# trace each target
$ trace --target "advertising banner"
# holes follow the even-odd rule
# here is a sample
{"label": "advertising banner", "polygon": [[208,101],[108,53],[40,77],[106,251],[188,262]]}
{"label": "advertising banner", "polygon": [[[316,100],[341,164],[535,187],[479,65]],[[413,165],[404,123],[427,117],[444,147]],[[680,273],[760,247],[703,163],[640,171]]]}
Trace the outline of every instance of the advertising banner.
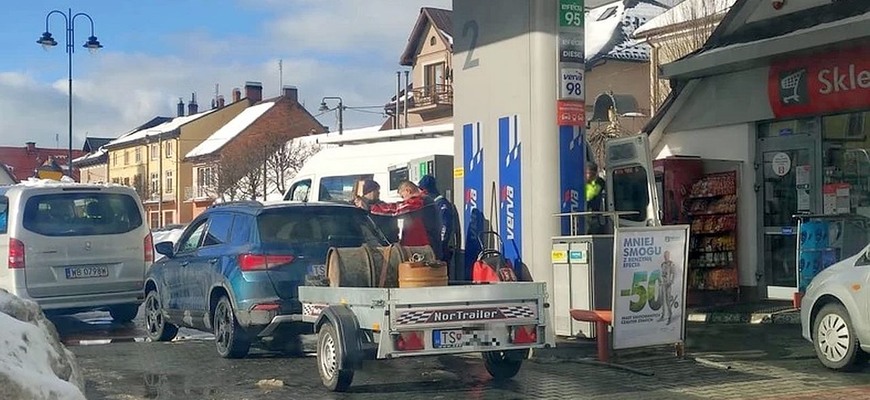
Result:
{"label": "advertising banner", "polygon": [[463,163],[464,201],[464,215],[466,223],[472,220],[472,213],[475,209],[480,210],[480,204],[482,200],[483,186],[483,159],[484,153],[481,134],[481,125],[479,122],[475,124],[467,124],[463,125]]}
{"label": "advertising banner", "polygon": [[685,306],[689,229],[689,225],[672,225],[674,226],[621,228],[617,229],[615,235],[613,321],[613,349],[621,349],[670,344],[683,342],[685,334]]}
{"label": "advertising banner", "polygon": [[505,257],[513,262],[522,258],[522,162],[522,146],[518,123],[518,116],[504,117],[498,119],[499,147],[499,157],[500,207],[499,233],[505,244]]}
{"label": "advertising banner", "polygon": [[[569,213],[585,211],[586,205],[584,190],[584,174],[585,146],[585,139],[584,130],[579,126],[559,126],[560,163],[560,189],[562,194],[561,213]],[[569,235],[571,226],[569,217],[562,218],[561,235]]]}

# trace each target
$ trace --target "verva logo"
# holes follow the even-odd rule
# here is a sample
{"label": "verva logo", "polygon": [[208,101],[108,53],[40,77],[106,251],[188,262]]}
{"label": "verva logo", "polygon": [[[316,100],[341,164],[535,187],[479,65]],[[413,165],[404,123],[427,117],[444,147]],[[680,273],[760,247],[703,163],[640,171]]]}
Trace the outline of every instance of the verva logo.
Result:
{"label": "verva logo", "polygon": [[477,208],[478,206],[478,193],[476,189],[470,188],[466,190],[465,195],[465,204],[472,208]]}
{"label": "verva logo", "polygon": [[862,109],[870,106],[870,45],[844,50],[796,58],[777,62],[771,65],[768,80],[768,95],[772,110],[777,118],[813,115]]}
{"label": "verva logo", "polygon": [[505,206],[507,239],[511,240],[515,238],[515,191],[513,186],[507,185],[502,187],[502,200]]}

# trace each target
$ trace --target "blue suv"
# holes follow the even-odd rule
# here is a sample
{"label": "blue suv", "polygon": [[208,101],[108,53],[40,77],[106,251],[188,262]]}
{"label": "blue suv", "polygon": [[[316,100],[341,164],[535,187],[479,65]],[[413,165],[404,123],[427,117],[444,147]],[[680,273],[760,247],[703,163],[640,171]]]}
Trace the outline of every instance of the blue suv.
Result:
{"label": "blue suv", "polygon": [[166,256],[153,264],[147,276],[145,286],[146,332],[151,341],[167,341],[174,338],[180,326],[214,333],[218,353],[225,358],[245,357],[253,344],[268,350],[300,354],[301,350],[300,334],[311,330],[294,317],[301,314],[301,304],[298,300],[298,287],[308,282],[314,284],[325,281],[325,259],[329,247],[382,246],[387,244],[386,239],[364,210],[347,205],[306,203],[284,203],[265,205],[258,202],[232,202],[212,206],[188,225],[177,243],[163,242],[156,244],[156,251]]}

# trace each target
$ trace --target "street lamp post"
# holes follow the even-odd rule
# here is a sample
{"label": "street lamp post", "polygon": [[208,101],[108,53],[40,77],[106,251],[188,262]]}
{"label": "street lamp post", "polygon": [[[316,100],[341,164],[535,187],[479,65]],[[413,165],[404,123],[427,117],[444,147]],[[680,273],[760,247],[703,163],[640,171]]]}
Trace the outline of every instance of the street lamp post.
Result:
{"label": "street lamp post", "polygon": [[339,135],[343,135],[343,113],[344,107],[342,98],[337,96],[328,96],[323,98],[319,110],[322,112],[328,111],[330,110],[326,103],[326,100],[338,100],[338,108],[337,106],[338,113]]}
{"label": "street lamp post", "polygon": [[50,11],[46,16],[46,27],[45,31],[37,42],[46,50],[58,44],[49,31],[49,19],[54,13],[63,16],[66,29],[66,51],[68,55],[68,70],[69,76],[68,83],[69,87],[68,112],[69,113],[68,120],[69,124],[68,129],[68,149],[67,172],[69,177],[73,179],[72,152],[73,130],[73,112],[72,69],[72,56],[74,52],[74,28],[76,17],[84,17],[88,19],[90,23],[91,33],[88,39],[83,46],[93,53],[103,47],[94,34],[94,21],[87,13],[79,13],[73,14],[70,8],[67,13],[57,10]]}

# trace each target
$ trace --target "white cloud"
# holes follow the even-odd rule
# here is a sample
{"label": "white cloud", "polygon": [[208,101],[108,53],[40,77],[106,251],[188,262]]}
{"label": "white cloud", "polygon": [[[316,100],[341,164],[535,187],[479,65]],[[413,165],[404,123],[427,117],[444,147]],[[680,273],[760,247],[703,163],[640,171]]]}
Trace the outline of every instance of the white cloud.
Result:
{"label": "white cloud", "polygon": [[[79,149],[85,136],[116,136],[158,115],[174,117],[179,96],[187,103],[192,92],[196,92],[200,110],[209,109],[217,82],[221,93],[229,101],[233,87],[242,87],[245,81],[261,81],[264,87],[264,96],[269,97],[279,94],[278,59],[283,59],[284,83],[298,86],[300,99],[314,115],[323,96],[341,96],[346,106],[383,105],[395,93],[395,71],[399,69],[398,60],[422,6],[450,8],[450,0],[409,1],[381,0],[335,0],[329,1],[295,0],[291,9],[284,0],[239,0],[253,7],[268,8],[274,17],[263,21],[259,34],[253,36],[216,38],[198,30],[190,32],[170,32],[170,36],[186,36],[191,45],[174,55],[155,55],[118,51],[108,48],[76,69],[74,79],[74,147]],[[66,146],[67,126],[67,77],[53,77],[54,82],[41,81],[22,71],[0,71],[0,145],[21,146],[25,141],[34,140],[41,146],[53,146],[58,134],[61,148]],[[345,127],[350,128],[382,123],[384,119],[378,115],[349,111],[345,112]],[[335,116],[328,114],[320,118],[322,123],[336,129]]]}

